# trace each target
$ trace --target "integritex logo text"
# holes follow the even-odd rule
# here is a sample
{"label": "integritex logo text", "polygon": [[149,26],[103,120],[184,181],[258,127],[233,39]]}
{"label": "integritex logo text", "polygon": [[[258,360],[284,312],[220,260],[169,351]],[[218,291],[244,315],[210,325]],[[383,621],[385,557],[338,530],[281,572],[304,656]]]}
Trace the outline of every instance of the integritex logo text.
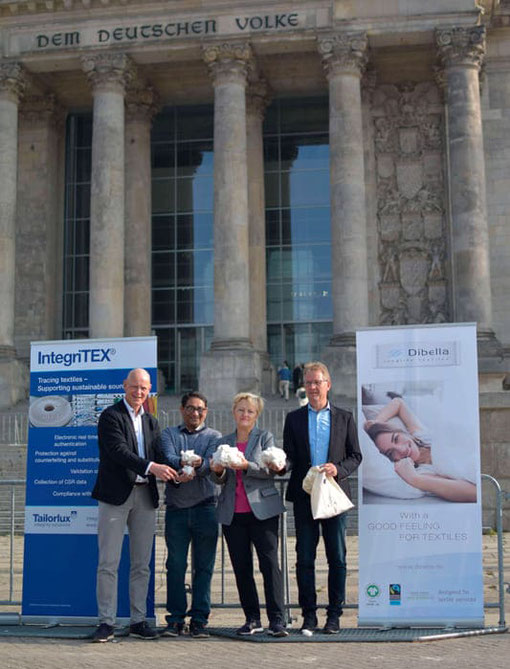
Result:
{"label": "integritex logo text", "polygon": [[68,367],[75,364],[98,363],[107,363],[112,361],[112,356],[116,354],[116,349],[112,348],[83,348],[76,351],[64,353],[52,351],[45,353],[41,351],[38,352],[37,365],[61,365]]}
{"label": "integritex logo text", "polygon": [[455,366],[460,364],[460,345],[458,341],[446,341],[448,342],[405,343],[376,345],[376,368],[395,368],[429,366]]}

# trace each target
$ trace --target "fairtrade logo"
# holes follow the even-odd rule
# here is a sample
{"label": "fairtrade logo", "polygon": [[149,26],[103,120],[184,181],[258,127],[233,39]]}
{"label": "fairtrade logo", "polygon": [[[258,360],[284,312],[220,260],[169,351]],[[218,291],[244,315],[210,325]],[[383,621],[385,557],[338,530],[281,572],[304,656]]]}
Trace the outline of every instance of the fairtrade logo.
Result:
{"label": "fairtrade logo", "polygon": [[367,586],[366,590],[366,594],[371,598],[375,598],[379,596],[380,594],[380,589],[378,585],[374,584],[371,584]]}

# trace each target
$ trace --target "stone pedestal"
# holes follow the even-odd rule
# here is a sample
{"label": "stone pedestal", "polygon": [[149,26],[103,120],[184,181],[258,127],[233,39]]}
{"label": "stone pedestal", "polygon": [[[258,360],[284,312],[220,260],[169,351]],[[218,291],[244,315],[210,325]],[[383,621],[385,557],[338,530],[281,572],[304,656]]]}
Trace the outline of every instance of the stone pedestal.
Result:
{"label": "stone pedestal", "polygon": [[117,337],[123,335],[124,327],[124,168],[124,143],[125,139],[124,92],[129,70],[129,61],[123,53],[105,53],[83,57],[83,67],[91,83],[93,94],[93,122],[92,155],[89,288],[89,333],[91,337]]}
{"label": "stone pedestal", "polygon": [[333,316],[333,338],[321,357],[331,370],[333,395],[355,396],[356,383],[355,344],[354,333],[357,327],[368,326],[368,284],[364,155],[360,80],[366,61],[367,40],[365,33],[349,33],[330,35],[319,40],[319,49],[329,84],[330,177],[331,191],[332,282]]}
{"label": "stone pedestal", "polygon": [[214,89],[214,336],[210,351],[202,357],[200,373],[200,389],[215,401],[229,401],[238,390],[261,392],[261,360],[250,339],[250,301],[248,220],[247,132],[246,119],[246,94],[247,74],[251,58],[251,48],[245,43],[222,43],[204,49],[204,58],[209,67]]}

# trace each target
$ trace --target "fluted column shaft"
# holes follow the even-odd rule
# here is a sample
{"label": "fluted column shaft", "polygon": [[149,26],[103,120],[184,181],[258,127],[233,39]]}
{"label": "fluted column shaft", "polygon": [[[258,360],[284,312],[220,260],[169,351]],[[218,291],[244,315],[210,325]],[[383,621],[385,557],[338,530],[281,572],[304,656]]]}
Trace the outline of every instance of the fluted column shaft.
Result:
{"label": "fluted column shaft", "polygon": [[343,343],[346,338],[351,342],[355,328],[368,325],[368,294],[366,228],[364,156],[362,125],[362,115],[360,79],[366,60],[367,41],[364,34],[337,35],[319,40],[319,49],[329,84],[330,181],[332,260],[333,343]]}
{"label": "fluted column shaft", "polygon": [[481,26],[472,28],[455,28],[437,31],[436,38],[440,56],[445,72],[449,161],[449,177],[451,204],[453,283],[455,320],[461,322],[476,321],[480,332],[490,331],[492,327],[492,306],[490,280],[490,268],[484,155],[479,83],[479,73],[485,50],[485,28]]}
{"label": "fluted column shaft", "polygon": [[214,88],[214,323],[214,338],[211,348],[239,348],[250,347],[250,311],[248,227],[247,151],[246,134],[246,84],[247,68],[251,52],[246,44],[222,44],[205,49],[204,57],[209,66]]}
{"label": "fluted column shaft", "polygon": [[0,358],[13,356],[14,323],[15,267],[15,238],[17,183],[18,141],[18,105],[26,84],[21,66],[16,63],[0,63],[0,70]]}
{"label": "fluted column shaft", "polygon": [[124,336],[142,336],[149,335],[151,331],[151,241],[152,237],[151,214],[151,171],[150,140],[151,122],[155,110],[153,90],[147,88],[128,93],[126,111],[125,178],[125,269],[124,304]]}
{"label": "fluted column shaft", "polygon": [[247,95],[247,107],[246,111],[247,133],[249,236],[250,320],[250,336],[256,350],[263,352],[267,352],[266,262],[265,211],[263,144],[262,122],[267,102],[266,92],[268,86],[262,81],[258,81],[249,87]]}
{"label": "fluted column shaft", "polygon": [[124,94],[129,62],[124,54],[101,54],[83,58],[83,65],[92,87],[93,99],[92,177],[91,186],[89,328],[90,337],[117,337],[123,335],[124,323],[124,136],[125,127]]}

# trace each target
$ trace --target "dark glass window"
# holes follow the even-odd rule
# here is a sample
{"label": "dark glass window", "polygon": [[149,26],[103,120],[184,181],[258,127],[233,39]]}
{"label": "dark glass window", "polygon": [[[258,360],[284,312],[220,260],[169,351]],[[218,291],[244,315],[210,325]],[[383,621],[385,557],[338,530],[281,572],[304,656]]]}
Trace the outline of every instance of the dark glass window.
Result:
{"label": "dark glass window", "polygon": [[278,100],[267,110],[264,126],[264,151],[266,223],[268,349],[274,364],[280,364],[285,359],[294,364],[318,357],[322,348],[327,342],[332,331],[331,276],[331,250],[328,117],[328,102],[326,97],[294,100]]}

